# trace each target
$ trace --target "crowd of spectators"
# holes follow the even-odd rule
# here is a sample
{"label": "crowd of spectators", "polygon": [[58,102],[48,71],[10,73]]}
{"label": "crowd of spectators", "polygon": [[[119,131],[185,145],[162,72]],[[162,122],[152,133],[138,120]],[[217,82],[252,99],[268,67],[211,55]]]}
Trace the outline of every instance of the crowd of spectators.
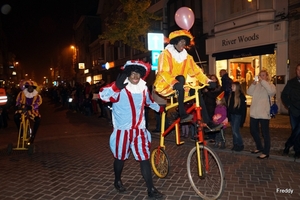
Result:
{"label": "crowd of spectators", "polygon": [[83,84],[76,82],[73,87],[69,84],[63,84],[47,88],[47,91],[42,93],[42,95],[47,95],[51,99],[53,103],[61,105],[63,107],[70,109],[74,113],[81,113],[87,116],[98,115],[99,118],[106,118],[111,123],[110,107],[109,103],[102,102],[99,98],[99,91],[101,87],[105,85],[105,81],[101,80],[95,84],[91,84],[87,82]]}

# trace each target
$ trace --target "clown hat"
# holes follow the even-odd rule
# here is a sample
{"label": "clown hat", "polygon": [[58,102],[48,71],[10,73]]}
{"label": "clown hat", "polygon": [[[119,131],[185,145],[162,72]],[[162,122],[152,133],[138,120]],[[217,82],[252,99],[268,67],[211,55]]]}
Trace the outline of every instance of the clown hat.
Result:
{"label": "clown hat", "polygon": [[151,70],[151,65],[150,63],[146,63],[142,61],[138,60],[130,60],[125,63],[125,65],[120,69],[123,69],[124,73],[126,73],[129,77],[132,71],[138,72],[141,76],[142,79],[145,80],[149,74]]}
{"label": "clown hat", "polygon": [[173,40],[171,39],[182,36],[185,36],[191,39],[190,40],[194,39],[193,38],[193,37],[189,31],[185,30],[176,30],[178,31],[174,31],[169,34],[169,40]]}
{"label": "clown hat", "polygon": [[223,97],[224,99],[224,94],[225,94],[223,90],[217,97],[218,98],[216,99],[220,101]]}

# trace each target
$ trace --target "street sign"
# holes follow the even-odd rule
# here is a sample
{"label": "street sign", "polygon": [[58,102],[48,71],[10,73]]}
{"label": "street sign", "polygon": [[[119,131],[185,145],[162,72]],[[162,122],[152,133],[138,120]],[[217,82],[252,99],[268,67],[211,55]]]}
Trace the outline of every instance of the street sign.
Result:
{"label": "street sign", "polygon": [[149,51],[156,50],[163,50],[164,48],[164,35],[161,33],[148,33],[148,49]]}
{"label": "street sign", "polygon": [[152,60],[152,65],[151,69],[153,70],[157,70],[158,64],[158,58],[161,52],[160,50],[153,50],[151,54]]}

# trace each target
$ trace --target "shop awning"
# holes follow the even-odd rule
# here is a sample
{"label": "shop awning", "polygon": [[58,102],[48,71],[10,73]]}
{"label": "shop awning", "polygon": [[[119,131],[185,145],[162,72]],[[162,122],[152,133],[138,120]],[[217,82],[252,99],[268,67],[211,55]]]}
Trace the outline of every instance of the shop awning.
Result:
{"label": "shop awning", "polygon": [[261,46],[248,48],[236,50],[229,51],[217,53],[212,54],[213,57],[216,57],[216,60],[221,60],[228,59],[245,57],[261,55],[266,54],[274,54],[274,52],[275,44],[268,44],[270,45],[265,45]]}

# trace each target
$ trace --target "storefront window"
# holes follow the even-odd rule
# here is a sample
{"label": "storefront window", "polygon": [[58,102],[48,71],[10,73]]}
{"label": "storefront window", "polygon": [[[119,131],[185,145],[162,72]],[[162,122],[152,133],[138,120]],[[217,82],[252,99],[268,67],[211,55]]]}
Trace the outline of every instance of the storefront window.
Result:
{"label": "storefront window", "polygon": [[277,83],[275,83],[276,77],[276,50],[274,54],[270,54],[262,55],[261,57],[263,69],[266,69],[269,74],[269,77],[271,81],[275,84]]}
{"label": "storefront window", "polygon": [[91,85],[92,80],[91,76],[87,76],[86,78],[86,82],[90,83]]}
{"label": "storefront window", "polygon": [[225,69],[227,71],[228,66],[227,62],[229,61],[226,60],[220,60],[216,61],[216,74],[220,81],[221,81],[221,78],[219,74],[220,70]]}
{"label": "storefront window", "polygon": [[97,75],[93,76],[93,82],[94,84],[101,80],[102,80],[102,74]]}
{"label": "storefront window", "polygon": [[[244,91],[247,91],[248,88],[251,84],[255,76],[259,74],[260,70],[265,69],[268,71],[270,79],[275,77],[276,75],[276,52],[273,54],[269,54],[258,56],[254,56],[246,57],[231,59],[228,60],[229,66],[228,72],[229,76],[234,80],[232,81],[239,81]],[[218,68],[218,63],[217,65],[217,70]]]}

